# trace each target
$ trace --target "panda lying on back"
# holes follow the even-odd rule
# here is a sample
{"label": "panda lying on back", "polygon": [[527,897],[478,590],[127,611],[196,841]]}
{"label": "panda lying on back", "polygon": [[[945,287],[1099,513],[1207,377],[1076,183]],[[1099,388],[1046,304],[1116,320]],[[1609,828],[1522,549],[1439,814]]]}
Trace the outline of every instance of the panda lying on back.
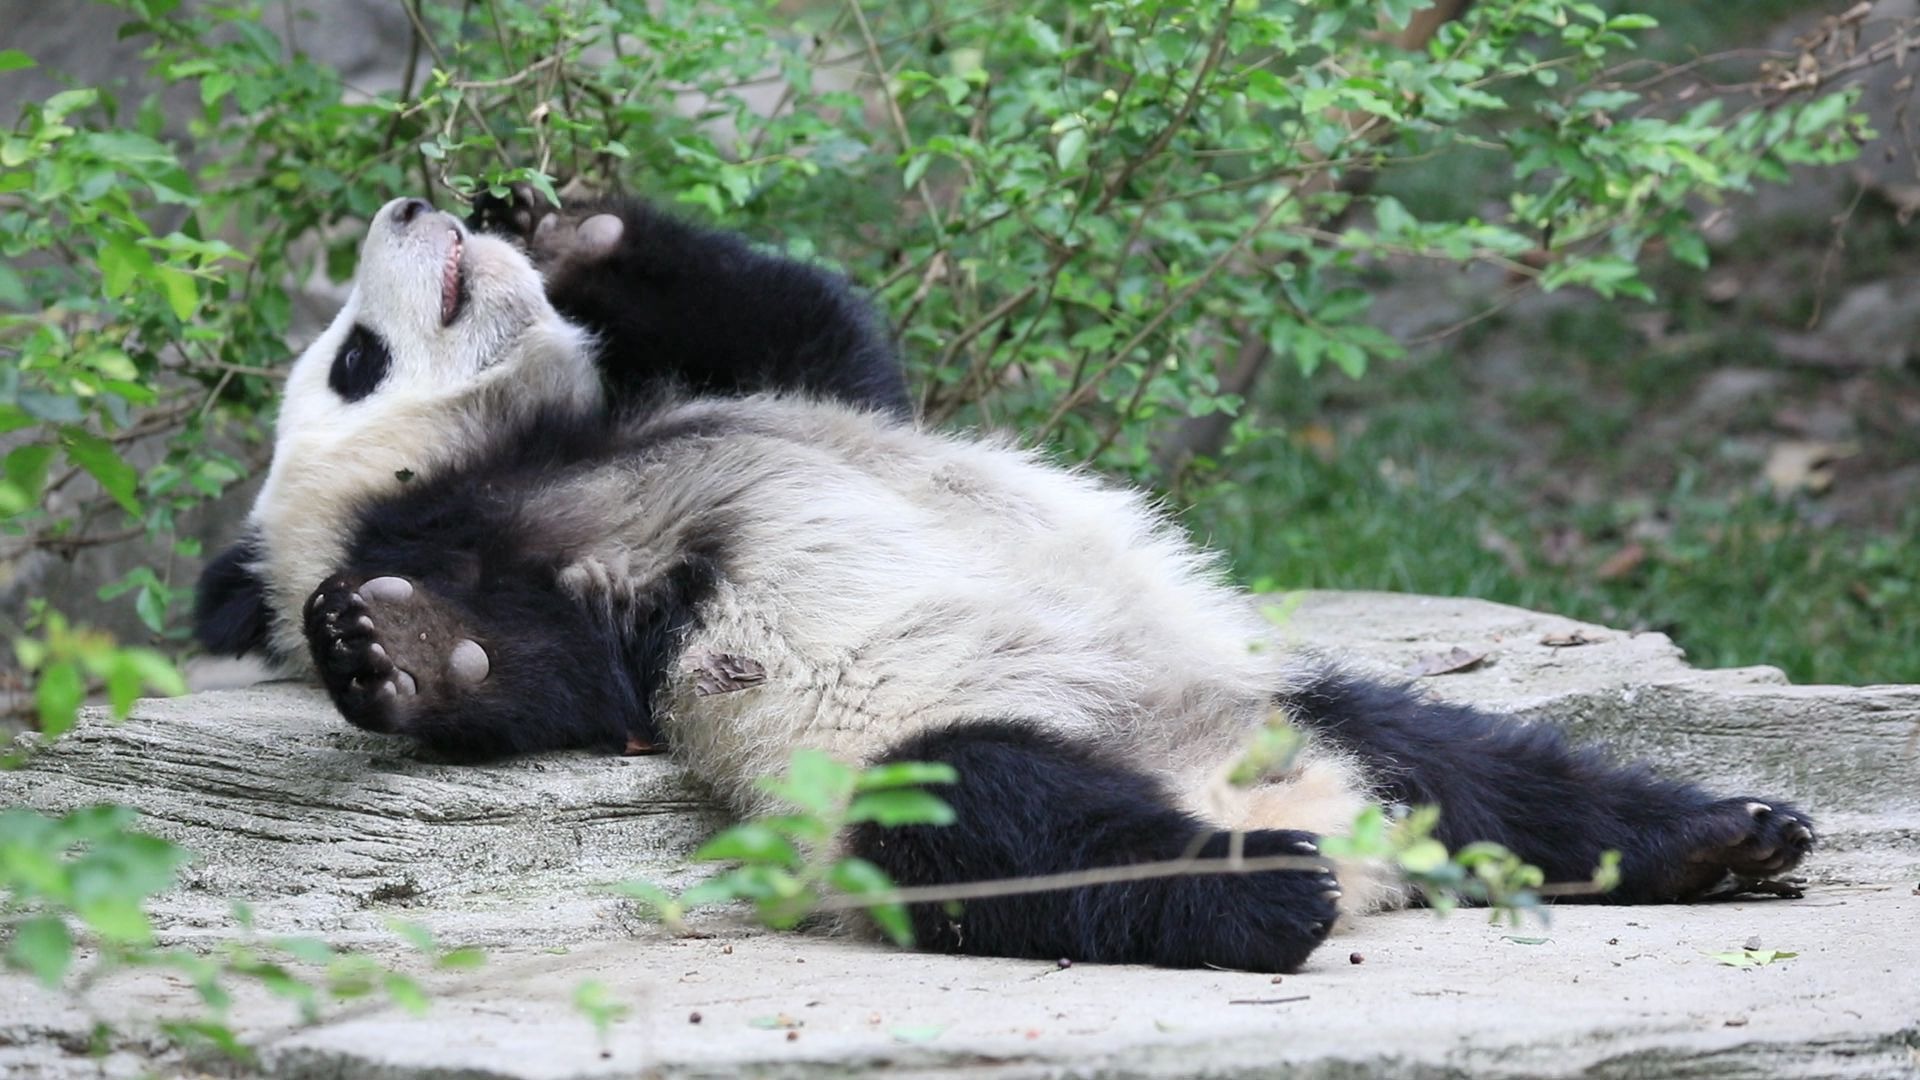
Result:
{"label": "panda lying on back", "polygon": [[[573,747],[613,752],[661,743],[743,815],[766,809],[754,778],[780,772],[794,747],[815,747],[850,761],[934,760],[953,764],[961,780],[938,791],[959,814],[952,827],[859,828],[844,843],[904,885],[937,885],[1227,852],[1236,829],[1248,855],[1316,853],[1315,836],[1341,830],[1368,801],[1439,805],[1444,842],[1499,841],[1558,881],[1586,879],[1606,849],[1623,852],[1617,902],[1681,901],[1792,869],[1814,843],[1807,817],[1777,799],[1723,798],[1564,746],[1560,735],[1285,656],[1245,596],[1141,496],[997,442],[935,434],[900,421],[905,392],[871,316],[836,279],[784,262],[773,275],[732,238],[683,231],[681,247],[663,247],[644,207],[511,221],[546,267],[546,281],[519,246],[406,198],[384,207],[369,228],[356,287],[338,318],[296,362],[287,384],[273,463],[242,543],[210,567],[202,586],[202,637],[211,647],[307,657],[348,721],[466,758]],[[1282,971],[1299,966],[1340,913],[1393,903],[1394,889],[1344,868],[1170,878],[971,902],[957,918],[930,904],[911,913],[923,947],[978,954]],[[1311,736],[1289,773],[1246,791],[1220,779],[1277,706]],[[706,291],[677,307],[657,305],[662,251],[704,265]],[[763,343],[759,351],[686,353],[728,340]]]}

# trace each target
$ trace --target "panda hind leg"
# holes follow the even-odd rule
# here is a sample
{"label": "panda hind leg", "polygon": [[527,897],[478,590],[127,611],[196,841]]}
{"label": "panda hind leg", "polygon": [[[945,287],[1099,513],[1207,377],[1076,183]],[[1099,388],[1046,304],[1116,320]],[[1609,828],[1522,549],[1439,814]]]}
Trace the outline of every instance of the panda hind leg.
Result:
{"label": "panda hind leg", "polygon": [[[945,762],[957,771],[957,783],[927,788],[955,809],[956,823],[944,826],[856,826],[849,838],[851,852],[877,865],[902,887],[1030,878],[1196,857],[1216,860],[1230,855],[1231,836],[1180,810],[1156,780],[1085,744],[1014,722],[977,722],[921,733],[890,748],[881,761]],[[1303,868],[1153,877],[970,900],[953,911],[939,901],[909,905],[917,945],[937,951],[997,956],[1283,972],[1296,970],[1327,936],[1338,914],[1339,889],[1328,866],[1317,862]],[[1258,830],[1239,834],[1244,856],[1317,857],[1313,835],[1285,830]]]}
{"label": "panda hind leg", "polygon": [[556,589],[491,594],[392,575],[348,573],[329,578],[310,597],[303,612],[310,657],[336,707],[349,722],[371,731],[412,736],[449,758],[472,759],[561,748],[624,749],[651,728],[640,695],[600,644],[610,637]]}
{"label": "panda hind leg", "polygon": [[1383,781],[1382,797],[1399,803],[1440,807],[1437,836],[1451,848],[1477,841],[1495,841],[1544,871],[1549,882],[1577,883],[1590,878],[1605,851],[1619,852],[1621,881],[1609,894],[1585,898],[1620,903],[1676,902],[1741,890],[1794,895],[1792,884],[1777,879],[1797,866],[1816,844],[1812,822],[1804,812],[1774,797],[1718,797],[1693,784],[1660,777],[1644,765],[1616,763],[1602,748],[1570,746],[1553,724],[1529,723],[1426,697],[1404,684],[1378,681],[1327,669],[1282,699],[1296,721],[1351,753]]}

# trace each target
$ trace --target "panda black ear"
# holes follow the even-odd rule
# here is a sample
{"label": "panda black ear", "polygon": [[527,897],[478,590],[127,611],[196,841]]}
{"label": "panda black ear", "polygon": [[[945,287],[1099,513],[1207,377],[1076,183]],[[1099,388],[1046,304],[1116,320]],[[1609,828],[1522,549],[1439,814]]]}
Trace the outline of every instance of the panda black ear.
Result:
{"label": "panda black ear", "polygon": [[250,533],[209,562],[203,570],[197,586],[195,609],[195,637],[211,654],[238,656],[266,649],[270,620],[265,583],[253,567],[260,555],[259,537]]}

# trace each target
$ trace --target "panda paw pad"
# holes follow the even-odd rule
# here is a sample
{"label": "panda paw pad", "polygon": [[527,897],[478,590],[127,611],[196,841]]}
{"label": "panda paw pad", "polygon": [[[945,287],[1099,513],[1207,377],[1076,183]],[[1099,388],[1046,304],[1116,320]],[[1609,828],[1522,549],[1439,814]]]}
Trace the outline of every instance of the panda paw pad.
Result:
{"label": "panda paw pad", "polygon": [[486,649],[466,634],[443,605],[402,577],[380,576],[358,581],[339,575],[322,584],[306,604],[306,632],[313,661],[337,706],[350,722],[373,731],[403,731],[412,712],[424,701],[486,680],[492,664]]}
{"label": "panda paw pad", "polygon": [[476,199],[469,223],[473,228],[510,237],[523,244],[536,264],[551,272],[568,263],[596,262],[614,253],[625,234],[626,224],[616,213],[571,213],[555,205],[528,184],[516,183],[504,198],[484,193]]}
{"label": "panda paw pad", "polygon": [[1783,803],[1736,797],[1710,804],[1693,825],[1676,893],[1682,898],[1745,892],[1762,892],[1780,895],[1798,895],[1798,890],[1779,878],[1795,868],[1817,843],[1812,822],[1804,813]]}

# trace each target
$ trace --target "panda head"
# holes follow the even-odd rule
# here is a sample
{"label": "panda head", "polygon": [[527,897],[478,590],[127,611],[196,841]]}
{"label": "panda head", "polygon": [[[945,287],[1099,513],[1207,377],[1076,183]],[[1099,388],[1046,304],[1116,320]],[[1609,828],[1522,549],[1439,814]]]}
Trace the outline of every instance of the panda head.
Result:
{"label": "panda head", "polygon": [[548,302],[542,277],[519,248],[503,238],[469,231],[461,221],[417,198],[391,201],[373,217],[364,240],[356,280],[340,313],[292,364],[276,423],[273,459],[249,520],[258,548],[257,570],[267,583],[280,652],[298,649],[297,627],[284,615],[333,569],[361,508],[413,481],[474,460],[516,433],[525,418],[546,410],[596,410],[603,395],[590,333],[564,319]]}
{"label": "panda head", "polygon": [[541,277],[518,248],[502,238],[470,232],[461,221],[414,197],[391,201],[375,215],[364,239],[356,282],[341,312],[295,362],[288,378],[277,428],[276,459],[318,438],[329,443],[349,438],[389,446],[415,441],[423,445],[408,450],[429,458],[451,427],[477,423],[487,428],[515,413],[545,405],[593,405],[600,390],[586,333],[559,316],[548,302]]}

